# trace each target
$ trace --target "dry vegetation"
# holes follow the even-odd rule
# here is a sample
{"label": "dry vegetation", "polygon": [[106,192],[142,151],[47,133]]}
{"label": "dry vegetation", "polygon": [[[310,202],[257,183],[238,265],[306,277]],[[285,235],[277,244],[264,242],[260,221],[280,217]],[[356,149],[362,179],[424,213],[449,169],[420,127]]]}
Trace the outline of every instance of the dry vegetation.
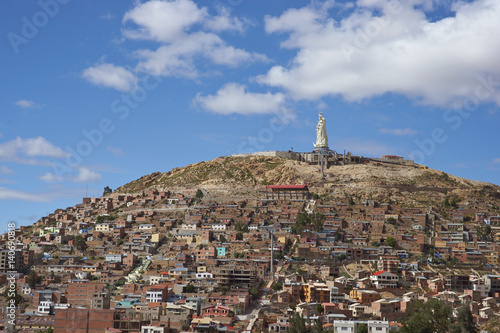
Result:
{"label": "dry vegetation", "polygon": [[450,175],[441,171],[422,168],[416,165],[403,165],[379,163],[354,164],[343,166],[332,166],[326,170],[326,180],[321,179],[318,165],[310,165],[304,162],[272,157],[252,156],[254,157],[220,157],[210,161],[196,163],[164,173],[156,172],[129,183],[117,189],[116,192],[124,193],[139,192],[152,187],[160,190],[184,187],[199,188],[210,190],[223,191],[225,196],[231,192],[245,193],[243,191],[262,190],[269,184],[307,184],[312,192],[321,194],[332,199],[338,199],[350,196],[375,199],[380,201],[400,203],[406,206],[415,206],[432,205],[442,202],[446,196],[454,195],[471,203],[492,204],[500,198],[500,188],[495,185],[466,179]]}

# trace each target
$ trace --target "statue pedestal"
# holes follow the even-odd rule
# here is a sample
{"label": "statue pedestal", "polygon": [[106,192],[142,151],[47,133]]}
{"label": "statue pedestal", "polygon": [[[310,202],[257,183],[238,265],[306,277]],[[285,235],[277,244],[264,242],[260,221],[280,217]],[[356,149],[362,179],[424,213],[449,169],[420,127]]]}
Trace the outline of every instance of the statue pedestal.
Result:
{"label": "statue pedestal", "polygon": [[316,148],[311,152],[319,154],[321,157],[321,178],[324,179],[324,156],[327,155],[332,155],[335,153],[327,147],[318,147],[320,148]]}

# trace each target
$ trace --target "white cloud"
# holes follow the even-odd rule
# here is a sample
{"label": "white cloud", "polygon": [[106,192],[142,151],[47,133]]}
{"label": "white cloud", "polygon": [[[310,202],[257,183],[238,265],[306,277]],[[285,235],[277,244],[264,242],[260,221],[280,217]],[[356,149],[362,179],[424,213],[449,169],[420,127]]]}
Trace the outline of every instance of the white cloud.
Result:
{"label": "white cloud", "polygon": [[432,22],[428,20],[420,5],[430,9],[430,2],[414,1],[404,2],[388,0],[357,1],[357,9],[340,21],[335,21],[323,10],[319,11],[309,7],[288,10],[278,17],[266,17],[265,24],[267,33],[286,33],[289,37],[281,44],[284,48],[297,49],[297,54],[289,66],[273,66],[265,75],[258,77],[259,82],[286,89],[294,99],[316,99],[326,96],[341,96],[350,102],[390,93],[402,94],[429,104],[448,107],[456,105],[468,97],[479,98],[481,102],[493,101],[500,105],[500,92],[491,87],[481,88],[480,95],[475,91],[479,84],[478,75],[493,75],[492,81],[500,81],[500,64],[497,57],[500,52],[500,40],[495,32],[500,30],[500,2],[495,0],[478,0],[470,3],[455,2],[452,9],[456,12],[455,16]]}
{"label": "white cloud", "polygon": [[33,101],[21,99],[15,102],[16,105],[21,107],[25,109],[28,109],[37,108],[40,106]]}
{"label": "white cloud", "polygon": [[244,32],[247,26],[251,25],[251,21],[233,16],[226,7],[216,7],[218,14],[210,14],[206,7],[200,7],[192,0],[152,0],[143,2],[136,2],[134,8],[126,12],[122,20],[123,27],[122,32],[125,39],[153,41],[158,45],[133,51],[138,61],[133,71],[128,70],[123,67],[106,63],[93,66],[85,69],[81,76],[94,84],[127,92],[131,90],[138,82],[137,74],[144,73],[151,75],[174,77],[182,77],[194,79],[200,76],[199,64],[207,68],[207,63],[211,64],[234,67],[243,64],[259,61],[269,61],[265,55],[240,49],[228,44],[217,34],[226,31]]}
{"label": "white cloud", "polygon": [[399,136],[413,136],[418,133],[417,132],[416,130],[409,128],[399,129],[395,129],[381,128],[383,129],[379,129],[379,132],[396,135]]}
{"label": "white cloud", "polygon": [[500,158],[494,158],[492,162],[492,164],[500,164]]}
{"label": "white cloud", "polygon": [[48,183],[59,182],[64,181],[65,179],[64,177],[53,174],[55,173],[48,172],[43,175],[38,177],[38,179]]}
{"label": "white cloud", "polygon": [[114,15],[109,11],[107,12],[106,13],[99,16],[100,19],[109,20],[111,20],[115,18],[116,16]]}
{"label": "white cloud", "polygon": [[40,157],[63,158],[68,156],[68,153],[58,147],[57,147],[42,137],[38,137],[25,139],[18,137],[17,138],[0,144],[0,160],[16,162],[17,163],[37,165],[50,165],[50,162],[37,160],[31,157]]}
{"label": "white cloud", "polygon": [[137,85],[138,79],[133,73],[122,67],[107,63],[99,64],[92,67],[85,69],[82,73],[82,77],[86,79],[92,83],[100,86],[113,88],[120,91],[127,92],[133,89]]}
{"label": "white cloud", "polygon": [[203,96],[199,94],[194,100],[195,105],[199,105],[204,109],[216,113],[225,115],[232,114],[242,114],[246,115],[278,113],[283,112],[285,100],[284,94],[280,93],[257,93],[247,92],[245,86],[235,83],[230,83],[225,85],[214,95]]}
{"label": "white cloud", "polygon": [[210,15],[206,7],[199,7],[193,0],[172,0],[168,1],[153,0],[137,4],[138,5],[124,15],[123,22],[125,26],[123,33],[126,38],[133,39],[149,40],[159,43],[159,47],[136,50],[134,53],[139,60],[135,70],[153,75],[194,78],[199,76],[197,64],[208,60],[215,65],[235,66],[252,62],[269,60],[264,55],[246,51],[227,44],[217,33],[225,31],[232,31],[243,32],[250,23],[246,20],[231,16],[230,11],[223,7],[218,9],[219,13],[215,15]]}
{"label": "white cloud", "polygon": [[162,42],[173,42],[184,36],[193,24],[201,22],[208,15],[205,8],[200,8],[191,0],[162,1],[156,0],[152,0],[144,3],[140,3],[130,11],[126,13],[123,19],[123,23],[131,21],[140,27],[136,29],[124,29],[123,33],[127,37],[133,39],[147,39]]}
{"label": "white cloud", "polygon": [[82,167],[78,169],[78,175],[71,179],[75,182],[84,183],[94,182],[98,182],[102,180],[102,175],[96,172],[84,167]]}
{"label": "white cloud", "polygon": [[204,24],[205,27],[210,30],[215,32],[230,31],[235,31],[241,33],[245,31],[247,26],[252,23],[248,20],[241,19],[232,16],[228,8],[221,6],[218,9],[219,15],[208,18]]}
{"label": "white cloud", "polygon": [[50,172],[48,172],[43,175],[37,178],[48,183],[53,183],[57,182],[70,181],[78,183],[89,183],[98,182],[102,180],[102,176],[100,173],[93,171],[86,167],[81,167],[76,169],[77,173],[75,176],[70,175],[66,176],[60,176]]}
{"label": "white cloud", "polygon": [[263,55],[249,52],[229,46],[218,36],[212,33],[198,32],[184,36],[185,37],[167,45],[163,45],[153,51],[148,49],[136,51],[136,55],[141,59],[136,69],[155,75],[182,77],[188,77],[193,78],[198,76],[198,72],[194,62],[199,58],[207,58],[216,64],[232,66],[255,61],[265,61],[268,59]]}
{"label": "white cloud", "polygon": [[7,166],[3,165],[1,166],[0,167],[0,174],[15,174],[15,171],[11,169],[10,170]]}
{"label": "white cloud", "polygon": [[111,147],[107,146],[106,149],[108,151],[116,157],[121,156],[124,154],[123,150],[121,148]]}
{"label": "white cloud", "polygon": [[0,200],[7,200],[11,199],[15,200],[19,200],[35,202],[47,202],[51,200],[46,195],[29,193],[2,187],[0,187]]}

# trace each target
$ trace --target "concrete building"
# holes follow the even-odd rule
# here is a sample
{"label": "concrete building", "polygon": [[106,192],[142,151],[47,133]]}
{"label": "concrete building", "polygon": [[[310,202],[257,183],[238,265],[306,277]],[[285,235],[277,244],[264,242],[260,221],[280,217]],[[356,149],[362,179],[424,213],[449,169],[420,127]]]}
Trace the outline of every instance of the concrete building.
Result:
{"label": "concrete building", "polygon": [[142,326],[141,331],[141,333],[166,333],[169,331],[163,326]]}
{"label": "concrete building", "polygon": [[225,286],[241,288],[251,288],[257,284],[257,270],[253,267],[243,267],[236,265],[232,264],[227,266],[217,268],[215,272],[215,276],[217,277],[217,283],[221,286]]}
{"label": "concrete building", "polygon": [[0,250],[0,272],[16,271],[18,272],[24,270],[34,263],[34,250],[26,250],[16,249],[11,251],[7,250]]}
{"label": "concrete building", "polygon": [[353,333],[357,332],[359,325],[366,325],[369,333],[389,333],[389,321],[356,321],[338,320],[334,320],[334,333]]}
{"label": "concrete building", "polygon": [[110,309],[110,293],[108,292],[95,292],[91,294],[91,299],[90,308],[93,309]]}
{"label": "concrete building", "polygon": [[70,303],[72,307],[81,306],[88,306],[91,302],[92,297],[93,293],[98,293],[103,291],[104,287],[104,283],[92,283],[86,280],[75,281],[73,282],[68,283],[67,299],[68,303]]}
{"label": "concrete building", "polygon": [[392,273],[384,271],[379,271],[370,276],[370,278],[374,286],[377,288],[397,288],[398,282],[398,276]]}
{"label": "concrete building", "polygon": [[100,333],[100,332],[104,333],[107,327],[113,327],[113,320],[114,310],[106,309],[94,309],[70,308],[68,309],[56,311],[55,316],[54,333]]}

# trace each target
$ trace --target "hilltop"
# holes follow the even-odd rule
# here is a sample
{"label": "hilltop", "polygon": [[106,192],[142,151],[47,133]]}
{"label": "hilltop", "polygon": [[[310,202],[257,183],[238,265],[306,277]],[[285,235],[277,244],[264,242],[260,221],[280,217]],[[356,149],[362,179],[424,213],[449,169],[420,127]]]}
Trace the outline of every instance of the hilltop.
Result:
{"label": "hilltop", "polygon": [[116,189],[115,193],[136,193],[152,189],[161,190],[181,188],[201,188],[216,196],[233,195],[244,191],[246,195],[264,190],[267,184],[306,184],[312,192],[335,199],[350,197],[363,198],[400,203],[409,206],[430,205],[443,201],[445,197],[454,195],[459,199],[470,203],[493,204],[500,196],[500,187],[489,183],[471,180],[451,175],[441,171],[430,169],[414,164],[385,163],[378,161],[369,161],[365,163],[331,166],[325,170],[325,178],[321,179],[320,166],[298,161],[275,157],[251,156],[238,157],[228,156],[176,168],[166,173],[156,172],[139,178]]}
{"label": "hilltop", "polygon": [[[387,329],[405,314],[400,311],[418,299],[447,299],[451,291],[458,297],[476,297],[472,315],[479,325],[493,318],[498,309],[494,303],[500,294],[499,258],[500,186],[469,180],[405,161],[360,158],[354,163],[344,165],[340,163],[326,168],[323,179],[318,164],[262,155],[221,157],[175,169],[165,173],[157,172],[142,177],[97,198],[84,198],[82,202],[43,217],[32,226],[22,227],[2,237],[0,244],[4,257],[13,254],[15,269],[24,280],[23,289],[34,293],[23,293],[21,306],[27,315],[33,312],[44,314],[44,328],[69,326],[74,314],[92,323],[95,294],[109,301],[109,328],[117,318],[130,325],[130,311],[146,316],[161,301],[167,303],[159,322],[166,325],[176,323],[178,330],[201,323],[194,316],[199,306],[201,319],[214,320],[212,311],[225,301],[223,310],[231,310],[214,317],[241,331],[264,331],[265,326],[278,325],[272,319],[286,315],[291,305],[317,311],[317,304],[324,306],[324,312],[337,311],[347,319],[383,321]],[[56,309],[55,323],[44,300],[32,295],[42,291],[47,294],[64,293],[68,297]],[[283,193],[287,189],[273,187],[272,194],[265,186],[270,185],[302,184],[300,196],[275,196],[276,192]],[[363,308],[361,316],[350,309],[338,309],[334,302],[359,303]],[[187,304],[187,299],[196,300],[196,306],[178,314],[179,304]],[[7,247],[13,236],[22,248],[12,251]],[[378,308],[382,297],[390,306]],[[146,304],[135,309],[132,300]],[[440,307],[456,306],[443,301]],[[0,296],[0,304],[11,302]],[[360,290],[351,292],[356,285]],[[256,304],[271,305],[264,308]]]}

